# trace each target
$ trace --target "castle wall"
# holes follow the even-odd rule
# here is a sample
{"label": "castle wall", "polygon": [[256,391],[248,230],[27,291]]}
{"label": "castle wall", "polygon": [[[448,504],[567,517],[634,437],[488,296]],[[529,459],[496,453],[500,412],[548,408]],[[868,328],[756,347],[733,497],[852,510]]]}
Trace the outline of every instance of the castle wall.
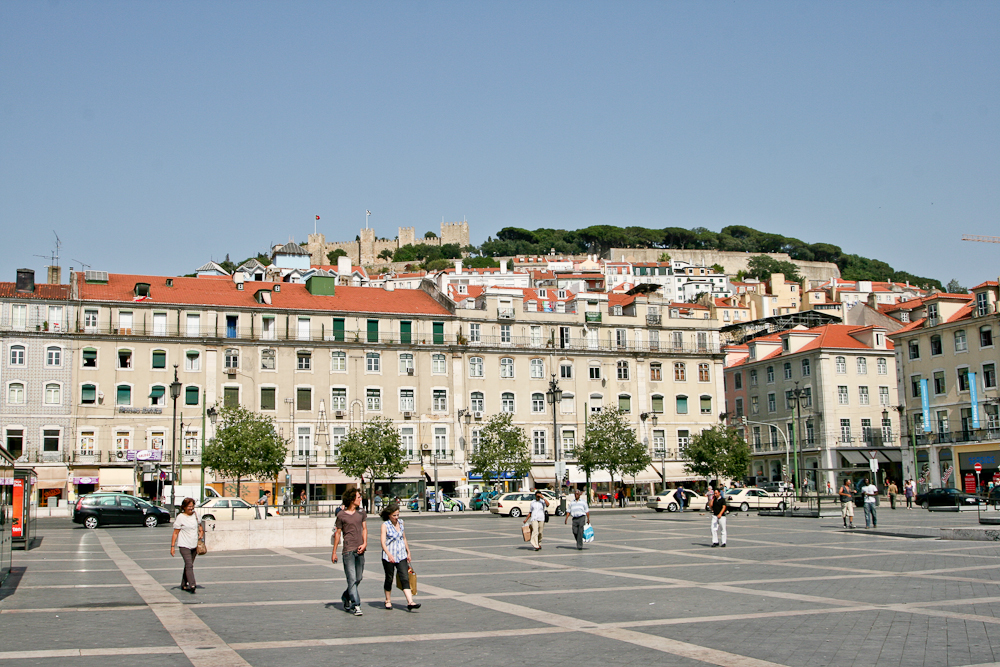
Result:
{"label": "castle wall", "polygon": [[624,256],[627,261],[648,262],[657,261],[662,253],[667,253],[672,260],[682,260],[701,266],[710,266],[718,264],[724,267],[726,275],[734,275],[740,271],[747,271],[749,259],[755,255],[765,254],[779,261],[789,261],[797,266],[802,276],[811,281],[823,281],[833,278],[840,278],[840,269],[835,263],[793,260],[787,253],[752,253],[710,250],[703,250],[668,248],[628,249],[616,248],[611,250],[608,259],[619,261]]}
{"label": "castle wall", "polygon": [[399,227],[397,240],[377,240],[374,229],[361,229],[358,235],[361,241],[337,242],[326,242],[324,234],[308,234],[308,242],[303,246],[310,254],[311,264],[330,264],[327,254],[337,249],[343,249],[354,265],[371,266],[381,266],[387,264],[386,260],[379,259],[378,255],[384,250],[395,252],[398,248],[408,245],[440,245],[454,243],[463,248],[470,245],[469,226],[467,222],[441,223],[439,238],[418,238],[414,227]]}

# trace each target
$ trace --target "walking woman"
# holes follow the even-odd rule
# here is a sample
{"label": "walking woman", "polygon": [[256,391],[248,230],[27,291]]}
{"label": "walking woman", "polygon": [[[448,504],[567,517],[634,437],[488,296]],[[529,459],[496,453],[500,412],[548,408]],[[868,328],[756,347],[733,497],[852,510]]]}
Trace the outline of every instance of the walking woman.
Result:
{"label": "walking woman", "polygon": [[913,501],[915,493],[915,485],[912,479],[907,481],[904,485],[904,494],[906,501],[906,509],[913,509]]}
{"label": "walking woman", "polygon": [[196,590],[196,584],[193,567],[197,552],[198,539],[204,539],[204,529],[194,512],[195,502],[193,498],[187,497],[182,502],[181,511],[175,519],[170,551],[171,556],[175,556],[175,547],[179,548],[184,562],[184,566],[181,584],[181,589],[195,595]]}
{"label": "walking woman", "polygon": [[385,576],[384,586],[385,598],[385,609],[392,609],[391,596],[394,576],[397,572],[403,586],[403,592],[407,601],[407,611],[419,609],[421,605],[414,602],[410,591],[409,574],[411,556],[404,530],[403,522],[399,517],[399,505],[391,502],[380,514],[383,521],[380,539],[383,553],[382,560]]}

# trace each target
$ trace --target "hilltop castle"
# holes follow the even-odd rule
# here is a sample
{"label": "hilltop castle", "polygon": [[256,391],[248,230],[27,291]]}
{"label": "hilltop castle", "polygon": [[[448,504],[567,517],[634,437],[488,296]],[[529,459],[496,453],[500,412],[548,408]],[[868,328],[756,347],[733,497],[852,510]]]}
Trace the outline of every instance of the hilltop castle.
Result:
{"label": "hilltop castle", "polygon": [[417,238],[414,227],[399,227],[397,240],[377,240],[374,229],[360,229],[358,240],[351,242],[326,242],[324,234],[310,234],[304,247],[309,252],[312,265],[322,265],[329,264],[328,253],[337,249],[343,249],[355,265],[370,266],[384,262],[377,257],[384,249],[394,252],[399,248],[408,245],[434,245],[457,244],[463,248],[469,245],[469,225],[465,221],[450,223],[441,222],[439,238]]}

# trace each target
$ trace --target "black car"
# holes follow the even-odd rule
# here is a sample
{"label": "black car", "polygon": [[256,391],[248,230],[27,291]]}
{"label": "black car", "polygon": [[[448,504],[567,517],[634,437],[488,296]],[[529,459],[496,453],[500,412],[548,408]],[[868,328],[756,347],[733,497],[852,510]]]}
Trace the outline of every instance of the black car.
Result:
{"label": "black car", "polygon": [[927,491],[916,496],[916,503],[923,508],[947,506],[952,507],[969,506],[983,503],[984,499],[973,494],[964,493],[954,488],[935,488]]}
{"label": "black car", "polygon": [[97,493],[83,496],[79,498],[74,508],[72,519],[74,523],[82,524],[86,527],[92,529],[102,525],[143,525],[147,527],[155,527],[161,524],[170,522],[170,514],[165,510],[136,497],[118,493]]}

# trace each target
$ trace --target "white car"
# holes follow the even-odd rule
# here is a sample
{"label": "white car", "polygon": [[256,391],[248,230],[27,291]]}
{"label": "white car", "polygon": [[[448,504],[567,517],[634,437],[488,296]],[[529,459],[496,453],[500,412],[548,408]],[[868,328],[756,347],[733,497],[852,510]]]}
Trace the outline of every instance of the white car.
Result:
{"label": "white car", "polygon": [[250,520],[264,518],[264,512],[269,508],[252,504],[240,498],[232,497],[220,497],[207,500],[196,508],[196,513],[201,519],[220,520]]}
{"label": "white car", "polygon": [[773,509],[782,510],[786,507],[787,494],[772,494],[762,489],[756,488],[729,489],[724,497],[729,508],[745,512],[760,509]]}
{"label": "white car", "polygon": [[[515,492],[513,493],[508,493],[492,498],[490,504],[490,512],[494,514],[503,515],[508,515],[512,517],[519,517],[527,515],[530,504],[534,499],[535,493],[527,493]],[[549,504],[546,508],[547,515],[555,515],[558,506],[553,497],[547,497]]]}
{"label": "white car", "polygon": [[[646,506],[660,512],[664,511],[675,512],[681,510],[675,497],[676,489],[667,489],[657,496],[650,498]],[[685,505],[688,509],[695,510],[709,510],[709,504],[708,498],[688,489],[684,489],[683,492],[685,496]]]}

